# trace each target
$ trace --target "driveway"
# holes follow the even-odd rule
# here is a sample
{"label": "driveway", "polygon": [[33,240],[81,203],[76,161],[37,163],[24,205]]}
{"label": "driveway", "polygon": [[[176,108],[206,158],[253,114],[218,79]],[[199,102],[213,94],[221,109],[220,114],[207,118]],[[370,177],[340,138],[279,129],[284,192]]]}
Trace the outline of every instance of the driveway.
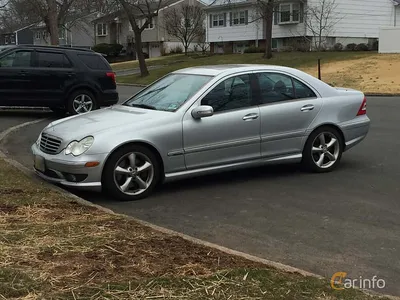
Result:
{"label": "driveway", "polygon": [[[369,97],[368,113],[372,121],[370,134],[360,145],[344,154],[341,166],[334,172],[326,174],[310,174],[302,172],[297,166],[279,166],[250,169],[181,181],[166,185],[152,197],[142,201],[122,203],[99,194],[81,193],[80,196],[114,210],[215,243],[330,277],[337,271],[347,272],[349,277],[370,279],[375,275],[386,282],[383,292],[400,295],[400,263],[398,257],[400,250],[400,205],[399,196],[400,162],[397,158],[400,146],[398,112],[400,108],[400,98],[389,98]],[[2,146],[13,157],[27,166],[32,166],[29,148],[49,120],[26,128],[10,136]]]}

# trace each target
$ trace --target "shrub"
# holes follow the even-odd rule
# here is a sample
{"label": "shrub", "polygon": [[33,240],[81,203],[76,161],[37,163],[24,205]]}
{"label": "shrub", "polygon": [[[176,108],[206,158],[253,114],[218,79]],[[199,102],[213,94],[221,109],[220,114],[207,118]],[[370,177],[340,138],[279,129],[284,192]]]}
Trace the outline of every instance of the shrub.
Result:
{"label": "shrub", "polygon": [[371,50],[374,51],[378,51],[379,49],[379,42],[380,41],[376,40],[372,43],[371,48]]}
{"label": "shrub", "polygon": [[333,48],[334,48],[335,51],[342,51],[344,47],[343,44],[339,43],[336,43]]}
{"label": "shrub", "polygon": [[355,49],[357,51],[369,51],[369,49],[368,45],[364,43],[361,43],[357,45]]}
{"label": "shrub", "polygon": [[252,46],[247,47],[244,51],[244,53],[261,53],[265,52],[265,49],[264,49],[260,47]]}
{"label": "shrub", "polygon": [[179,45],[178,45],[173,48],[171,48],[170,53],[173,54],[182,54],[183,52],[183,47]]}
{"label": "shrub", "polygon": [[123,46],[119,44],[112,44],[102,43],[96,45],[92,48],[93,50],[99,53],[105,54],[105,55],[114,57],[118,56],[121,52],[123,48]]}
{"label": "shrub", "polygon": [[346,46],[346,50],[351,51],[355,51],[355,50],[357,46],[357,44],[353,43],[351,43]]}

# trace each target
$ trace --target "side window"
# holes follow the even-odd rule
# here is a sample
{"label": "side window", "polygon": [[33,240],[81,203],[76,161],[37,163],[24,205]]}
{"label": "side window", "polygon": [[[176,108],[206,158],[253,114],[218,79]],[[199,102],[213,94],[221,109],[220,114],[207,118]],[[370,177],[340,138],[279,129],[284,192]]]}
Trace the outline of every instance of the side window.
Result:
{"label": "side window", "polygon": [[316,94],[307,86],[296,79],[293,79],[295,90],[296,97],[297,99],[308,98],[317,98]]}
{"label": "side window", "polygon": [[246,74],[230,78],[220,83],[203,98],[201,104],[204,105],[208,105],[212,106],[215,112],[225,111],[235,109],[249,107],[253,105],[252,96],[252,90],[250,80],[250,75]]}
{"label": "side window", "polygon": [[260,87],[261,101],[262,104],[272,103],[286,100],[295,99],[295,92],[292,81],[291,77],[282,74],[272,73],[260,73],[257,74],[259,82]]}
{"label": "side window", "polygon": [[30,67],[33,65],[31,64],[32,52],[30,51],[16,51],[11,53],[0,59],[0,67]]}
{"label": "side window", "polygon": [[37,54],[37,63],[38,67],[43,68],[71,68],[72,66],[70,62],[66,56],[62,53],[46,52],[42,52],[38,51]]}
{"label": "side window", "polygon": [[78,56],[88,68],[96,70],[110,70],[110,67],[106,63],[100,55],[94,54],[96,55],[90,54],[78,54]]}

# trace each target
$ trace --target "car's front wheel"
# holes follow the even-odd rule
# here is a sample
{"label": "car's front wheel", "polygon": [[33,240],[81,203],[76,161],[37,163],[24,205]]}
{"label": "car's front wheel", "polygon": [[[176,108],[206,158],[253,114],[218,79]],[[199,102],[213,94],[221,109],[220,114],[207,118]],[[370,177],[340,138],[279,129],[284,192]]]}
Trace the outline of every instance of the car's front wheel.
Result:
{"label": "car's front wheel", "polygon": [[153,191],[160,181],[161,175],[161,169],[157,158],[153,151],[141,145],[129,145],[122,148],[111,154],[103,170],[103,182],[102,182],[105,192],[108,192],[112,196],[124,201],[130,201],[142,199],[148,197]]}
{"label": "car's front wheel", "polygon": [[303,163],[305,167],[311,171],[316,172],[328,172],[334,170],[340,162],[342,156],[343,150],[343,141],[341,136],[338,131],[334,128],[328,127],[321,127],[312,133],[309,137],[304,148],[303,153]]}

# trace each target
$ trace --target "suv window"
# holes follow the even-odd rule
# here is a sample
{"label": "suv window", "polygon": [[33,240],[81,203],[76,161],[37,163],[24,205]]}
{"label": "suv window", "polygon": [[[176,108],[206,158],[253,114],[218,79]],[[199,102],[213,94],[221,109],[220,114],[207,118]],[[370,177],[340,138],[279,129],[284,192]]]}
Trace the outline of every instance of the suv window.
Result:
{"label": "suv window", "polygon": [[293,99],[312,98],[316,97],[315,93],[308,87],[304,84],[297,80],[289,76],[283,74],[273,73],[257,73],[260,87],[261,99],[261,103],[263,104],[289,100]]}
{"label": "suv window", "polygon": [[246,74],[247,75],[241,75],[230,78],[224,81],[219,84],[204,97],[201,102],[202,105],[208,105],[212,106],[215,112],[217,112],[235,109],[248,107],[252,106],[252,90],[250,80],[250,75]]}
{"label": "suv window", "polygon": [[9,54],[5,56],[0,59],[0,67],[31,67],[32,65],[32,59],[31,61],[32,55],[32,51],[27,51],[21,50],[23,51],[16,51]]}
{"label": "suv window", "polygon": [[110,69],[109,65],[105,62],[101,56],[96,54],[78,54],[78,56],[87,67],[91,69],[98,70],[110,70]]}
{"label": "suv window", "polygon": [[37,51],[37,63],[38,67],[45,68],[70,68],[72,67],[71,63],[64,53],[46,52]]}

